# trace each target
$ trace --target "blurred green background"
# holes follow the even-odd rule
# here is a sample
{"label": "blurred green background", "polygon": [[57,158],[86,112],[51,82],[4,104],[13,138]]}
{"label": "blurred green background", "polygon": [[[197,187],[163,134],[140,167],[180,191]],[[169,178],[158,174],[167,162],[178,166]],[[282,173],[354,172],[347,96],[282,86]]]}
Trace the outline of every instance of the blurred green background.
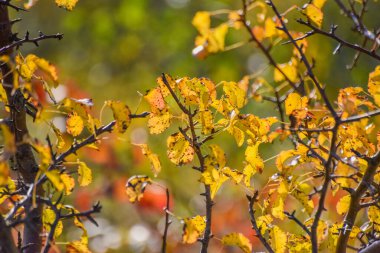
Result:
{"label": "blurred green background", "polygon": [[[22,54],[33,53],[47,59],[59,68],[61,84],[66,85],[68,95],[76,98],[91,97],[95,103],[94,111],[96,116],[106,99],[119,99],[127,103],[133,111],[141,112],[148,109],[144,102],[140,103],[142,95],[155,85],[155,80],[163,71],[176,77],[189,76],[206,76],[217,82],[224,80],[237,80],[258,70],[268,62],[252,43],[238,49],[211,56],[204,60],[197,59],[191,55],[196,31],[190,23],[195,12],[201,10],[240,9],[240,1],[192,0],[80,0],[72,13],[57,8],[52,0],[41,0],[27,13],[23,13],[23,20],[13,28],[21,35],[28,29],[35,36],[39,30],[45,33],[65,33],[62,41],[44,41],[39,48],[29,45],[22,48]],[[88,208],[92,202],[100,200],[104,207],[101,214],[97,215],[100,227],[96,228],[88,223],[91,249],[95,252],[160,252],[163,217],[162,206],[165,202],[163,188],[152,187],[147,198],[139,205],[128,204],[123,188],[128,177],[135,174],[151,174],[148,161],[141,156],[140,148],[130,144],[147,141],[160,156],[164,168],[156,181],[168,186],[172,194],[173,212],[181,218],[204,213],[198,173],[188,167],[175,168],[165,157],[166,136],[174,130],[169,130],[162,136],[148,136],[143,120],[136,120],[127,135],[103,140],[102,152],[86,151],[81,153],[88,161],[96,176],[92,185],[87,189],[77,189],[67,201],[83,209]],[[351,71],[346,69],[346,65],[351,63],[354,53],[351,49],[343,48],[337,56],[331,56],[337,43],[317,35],[309,40],[310,53],[316,60],[316,71],[321,81],[327,85],[329,96],[334,99],[340,87],[355,85],[365,86],[368,78],[368,73],[374,69],[377,63],[365,56],[361,56],[358,66]],[[255,248],[260,249],[259,244],[253,238],[248,219],[244,190],[228,183],[220,192],[216,200],[214,222],[216,231],[230,232],[234,231],[246,233],[256,243]],[[324,29],[328,29],[330,24],[339,24],[338,34],[352,42],[361,43],[356,34],[351,31],[352,23],[340,13],[334,1],[328,0],[325,9]],[[242,169],[243,149],[239,152],[232,137],[223,134],[220,142],[225,149],[231,168]],[[173,252],[198,252],[198,245],[185,246],[180,244],[181,223],[175,219],[170,231],[170,247]],[[252,102],[247,110],[260,116],[277,115],[273,104]],[[379,3],[371,3],[365,20],[369,27],[379,27],[378,17]],[[287,148],[286,143],[279,145],[263,145],[261,150],[264,160]],[[279,46],[272,51],[279,62],[289,61],[289,46]],[[80,232],[67,223],[67,233],[57,239],[60,243],[80,237]],[[228,33],[226,45],[248,39],[247,34],[242,31]],[[282,11],[295,4],[302,6],[306,1],[289,1],[276,1]],[[258,182],[275,171],[272,160],[267,162],[264,175],[257,177]],[[236,252],[231,249],[223,248],[216,242],[211,245],[211,252]],[[292,13],[289,17],[289,25],[303,31],[308,30],[295,24]],[[264,74],[271,82],[273,69],[269,69]],[[103,121],[110,120],[112,115],[105,113]],[[218,24],[219,15],[213,20]],[[20,14],[12,12],[14,18]],[[226,16],[220,16],[221,20],[225,20]],[[36,134],[41,130],[33,129]]]}

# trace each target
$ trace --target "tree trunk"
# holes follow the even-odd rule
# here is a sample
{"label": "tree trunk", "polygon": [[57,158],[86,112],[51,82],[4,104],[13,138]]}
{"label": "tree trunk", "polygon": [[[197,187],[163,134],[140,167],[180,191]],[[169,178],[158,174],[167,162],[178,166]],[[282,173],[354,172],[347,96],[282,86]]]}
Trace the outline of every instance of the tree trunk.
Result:
{"label": "tree trunk", "polygon": [[[33,184],[38,170],[38,165],[34,157],[31,146],[23,141],[28,135],[28,130],[26,120],[26,114],[24,106],[24,98],[21,92],[14,90],[14,76],[12,72],[13,70],[6,64],[2,64],[1,69],[3,80],[3,86],[7,94],[9,107],[11,111],[10,115],[11,121],[10,128],[14,135],[16,146],[15,163],[15,169],[22,175],[23,183],[28,185]],[[42,206],[40,203],[37,207],[33,207],[31,201],[24,206],[27,219],[24,225],[24,228],[22,241],[23,253],[36,253],[41,251],[42,243],[41,233],[42,231]],[[12,43],[12,37],[11,24],[8,13],[8,7],[4,5],[0,5],[0,48]],[[14,59],[13,50],[10,50],[4,54],[9,56],[12,61]],[[43,195],[43,191],[42,187],[38,187],[35,192],[39,195]]]}

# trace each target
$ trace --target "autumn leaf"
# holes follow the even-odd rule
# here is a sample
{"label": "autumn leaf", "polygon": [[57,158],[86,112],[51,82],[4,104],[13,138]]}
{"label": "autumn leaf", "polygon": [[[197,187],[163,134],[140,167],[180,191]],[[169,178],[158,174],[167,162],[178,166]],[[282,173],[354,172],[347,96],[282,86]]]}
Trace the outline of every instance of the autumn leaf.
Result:
{"label": "autumn leaf", "polygon": [[158,173],[161,171],[161,164],[158,155],[152,152],[150,148],[149,148],[147,144],[138,144],[138,146],[140,146],[142,150],[142,153],[149,159],[151,166],[151,168],[153,172],[155,177],[157,177]]}
{"label": "autumn leaf", "polygon": [[153,113],[155,112],[150,113],[148,120],[147,126],[148,126],[150,134],[159,134],[165,131],[170,125],[171,124],[172,116],[167,109],[162,111],[161,111],[158,113]]}
{"label": "autumn leaf", "polygon": [[83,130],[84,126],[84,123],[82,118],[75,112],[69,114],[66,120],[66,129],[68,133],[75,137],[81,134]]}
{"label": "autumn leaf", "polygon": [[182,238],[183,243],[190,244],[195,243],[202,234],[206,227],[205,216],[201,216],[197,215],[197,216],[190,218],[186,218],[182,221],[184,222]]}
{"label": "autumn leaf", "polygon": [[370,206],[368,209],[367,213],[369,221],[372,223],[375,228],[376,231],[379,231],[380,227],[379,223],[380,217],[380,209],[376,206]]}
{"label": "autumn leaf", "polygon": [[246,103],[246,92],[239,87],[235,82],[224,82],[223,85],[223,90],[225,94],[228,101],[229,101],[230,105],[239,109],[243,107]]}
{"label": "autumn leaf", "polygon": [[[308,18],[320,28],[322,25],[323,17],[324,15],[320,8],[319,8],[315,5],[311,3],[312,4],[307,4],[305,8],[304,6],[304,12]],[[319,5],[321,5],[320,3]]]}
{"label": "autumn leaf", "polygon": [[9,172],[9,167],[8,163],[1,161],[0,162],[0,187],[5,185],[7,184],[10,173]]}
{"label": "autumn leaf", "polygon": [[123,103],[124,102],[118,101],[109,100],[105,102],[106,105],[110,107],[113,112],[114,119],[116,120],[116,129],[117,129],[119,133],[124,133],[127,129],[129,126],[131,122],[131,112],[128,106]]}
{"label": "autumn leaf", "polygon": [[285,101],[285,109],[286,115],[290,115],[295,110],[302,110],[306,108],[307,108],[308,100],[308,98],[306,97],[302,97],[297,93],[292,93],[290,94],[289,94]]}
{"label": "autumn leaf", "polygon": [[135,203],[136,201],[140,201],[147,186],[152,183],[152,180],[147,176],[140,175],[136,175],[128,179],[126,186],[126,191],[128,198],[131,203]]}
{"label": "autumn leaf", "polygon": [[269,237],[271,245],[275,253],[282,253],[286,252],[287,238],[287,236],[285,232],[281,230],[278,226],[272,226],[274,227],[270,229]]}
{"label": "autumn leaf", "polygon": [[63,8],[69,11],[72,11],[76,4],[77,4],[78,0],[55,0],[55,1],[57,5],[58,6]]}
{"label": "autumn leaf", "polygon": [[205,35],[206,35],[209,30],[211,22],[210,16],[209,12],[204,11],[200,11],[196,13],[192,21],[192,25],[197,29],[200,34]]}
{"label": "autumn leaf", "polygon": [[85,186],[89,185],[92,181],[92,172],[90,168],[83,162],[79,162],[78,160],[78,181],[80,186]]}
{"label": "autumn leaf", "polygon": [[228,180],[228,178],[223,172],[221,169],[219,170],[211,166],[207,166],[205,170],[201,175],[200,182],[210,186],[210,191],[211,199],[215,199],[214,198],[217,192],[220,188],[224,182]]}
{"label": "autumn leaf", "polygon": [[374,71],[369,74],[368,85],[368,90],[372,97],[373,97],[376,104],[376,105],[380,106],[380,66],[377,66]]}
{"label": "autumn leaf", "polygon": [[249,239],[244,236],[243,234],[239,233],[230,233],[230,234],[223,236],[222,241],[223,245],[236,246],[240,248],[243,252],[248,253],[252,252],[252,245],[249,240]]}
{"label": "autumn leaf", "polygon": [[[292,60],[287,63],[279,64],[278,66],[281,70],[291,82],[296,82],[298,77],[297,72],[297,62],[293,57]],[[283,81],[286,79],[284,75],[276,68],[274,71],[274,80],[277,82]]]}
{"label": "autumn leaf", "polygon": [[348,211],[351,199],[351,196],[349,195],[345,195],[339,200],[336,206],[337,213],[341,215],[345,214]]}
{"label": "autumn leaf", "polygon": [[168,137],[167,141],[167,145],[168,149],[167,152],[169,160],[173,163],[177,165],[181,165],[189,163],[193,160],[194,154],[194,150],[191,146],[191,145],[185,138],[182,134],[183,133],[175,133]]}

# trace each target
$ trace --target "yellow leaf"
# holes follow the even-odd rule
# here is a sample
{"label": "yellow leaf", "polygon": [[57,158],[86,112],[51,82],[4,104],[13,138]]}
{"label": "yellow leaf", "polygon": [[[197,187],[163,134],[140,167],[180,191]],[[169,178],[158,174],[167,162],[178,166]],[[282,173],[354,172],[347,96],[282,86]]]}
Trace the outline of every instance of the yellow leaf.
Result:
{"label": "yellow leaf", "polygon": [[327,0],[313,0],[312,2],[317,8],[322,9],[324,5]]}
{"label": "yellow leaf", "polygon": [[307,237],[298,235],[290,234],[288,235],[288,239],[287,248],[289,249],[289,253],[309,253],[313,251],[311,249],[312,245],[310,239]]}
{"label": "yellow leaf", "polygon": [[[160,114],[160,112],[166,109],[167,109],[166,102],[165,103],[164,97],[162,93],[162,88],[157,87],[148,91],[144,97],[144,98],[149,104],[151,108],[151,112],[155,114]],[[167,90],[166,86],[162,86],[165,87]]]}
{"label": "yellow leaf", "polygon": [[124,133],[127,129],[129,126],[131,122],[131,112],[128,106],[124,104],[124,103],[120,101],[115,101],[109,100],[105,102],[107,106],[109,106],[113,112],[114,119],[116,120],[116,129],[117,129],[119,133]]}
{"label": "yellow leaf", "polygon": [[194,149],[192,148],[190,144],[181,133],[175,133],[168,137],[167,142],[168,151],[167,152],[169,160],[173,163],[177,165],[181,165],[189,163],[193,160],[194,154]]}
{"label": "yellow leaf", "polygon": [[338,202],[336,206],[337,213],[341,215],[345,214],[348,211],[351,199],[350,195],[345,195],[347,196],[342,197]]}
{"label": "yellow leaf", "polygon": [[246,238],[243,234],[239,233],[230,233],[230,234],[223,236],[222,241],[223,245],[236,246],[240,248],[243,252],[248,253],[252,252],[252,246],[248,238]]}
{"label": "yellow leaf", "polygon": [[48,167],[52,161],[52,158],[50,148],[46,145],[41,145],[43,144],[36,142],[38,143],[33,143],[33,147],[36,151],[38,154],[40,162],[39,167],[40,170],[45,171]]}
{"label": "yellow leaf", "polygon": [[183,231],[182,238],[183,243],[191,244],[196,242],[197,240],[202,234],[206,227],[205,216],[201,216],[197,215],[197,216],[190,218],[185,218],[184,221]]}
{"label": "yellow leaf", "polygon": [[56,146],[58,150],[62,150],[65,146],[65,142],[63,136],[63,135],[59,129],[52,123],[50,125],[52,128],[53,132],[54,132],[57,139],[57,141]]}
{"label": "yellow leaf", "polygon": [[147,124],[149,129],[150,134],[159,134],[166,130],[170,125],[171,124],[172,116],[167,109],[157,113],[150,113]]}
{"label": "yellow leaf", "polygon": [[313,211],[314,207],[314,203],[309,197],[310,191],[311,193],[312,188],[309,184],[305,183],[299,183],[296,188],[291,191],[291,195],[295,197],[303,206],[308,214],[309,214],[310,216]]}
{"label": "yellow leaf", "polygon": [[9,156],[15,153],[16,151],[16,147],[15,138],[13,134],[8,126],[4,124],[1,124],[0,127],[1,130],[3,135],[3,139],[2,142],[4,146],[3,147],[4,150],[3,150],[5,157]]}
{"label": "yellow leaf", "polygon": [[39,69],[47,75],[49,76],[52,81],[53,81],[54,85],[53,87],[57,87],[58,85],[58,78],[56,68],[52,65],[46,60],[42,58],[40,58],[33,54],[29,54],[24,59],[22,56],[18,55],[16,58],[17,67],[21,76],[26,80],[29,81],[31,80],[33,76],[37,69]]}
{"label": "yellow leaf", "polygon": [[81,134],[83,130],[84,126],[84,123],[81,117],[75,112],[69,114],[66,120],[66,129],[68,133],[75,137]]}
{"label": "yellow leaf", "polygon": [[[8,104],[8,100],[6,92],[3,86],[1,84],[0,87],[0,102],[5,103],[3,104]],[[7,111],[9,110],[8,108]]]}
{"label": "yellow leaf", "polygon": [[[298,77],[297,74],[297,62],[293,57],[292,60],[287,63],[279,64],[278,66],[282,71],[289,79],[290,81],[295,82],[296,82]],[[274,80],[277,82],[283,81],[285,80],[285,76],[276,68],[274,71]]]}
{"label": "yellow leaf", "polygon": [[376,104],[376,105],[380,106],[380,66],[377,66],[374,71],[369,74],[368,86],[368,90],[372,97],[373,97]]}
{"label": "yellow leaf", "polygon": [[219,146],[215,144],[212,144],[208,146],[210,148],[211,152],[207,160],[209,161],[210,160],[214,162],[216,162],[217,167],[219,168],[223,168],[226,164],[226,156],[222,148]]}
{"label": "yellow leaf", "polygon": [[248,164],[244,167],[243,172],[244,178],[244,182],[245,186],[251,188],[251,177],[257,173],[257,172],[256,168],[251,165],[252,164]]}
{"label": "yellow leaf", "polygon": [[211,53],[215,53],[219,51],[223,51],[225,47],[225,38],[227,34],[228,30],[228,25],[226,24],[222,24],[217,27],[211,30],[208,40],[207,50]]}
{"label": "yellow leaf", "polygon": [[69,175],[64,173],[60,175],[60,179],[64,186],[65,193],[66,195],[70,195],[72,192],[74,188],[75,184],[74,178],[73,178]]}
{"label": "yellow leaf", "polygon": [[285,218],[284,209],[284,198],[280,196],[278,196],[275,201],[271,210],[272,215],[276,218],[283,220]]}
{"label": "yellow leaf", "polygon": [[266,215],[258,216],[256,219],[257,225],[260,230],[262,234],[266,234],[265,233],[271,226],[272,221],[273,223],[273,219],[271,215],[267,214]]}
{"label": "yellow leaf", "polygon": [[243,107],[245,105],[246,101],[246,92],[239,87],[235,82],[224,82],[223,85],[223,90],[227,99],[231,106],[235,107],[239,109]]}
{"label": "yellow leaf", "polygon": [[16,186],[15,182],[10,178],[12,177],[8,177],[6,183],[5,181],[3,185],[0,185],[0,204],[1,204],[10,197],[6,194],[1,194],[4,192],[14,192],[16,190]]}
{"label": "yellow leaf", "polygon": [[[56,213],[50,208],[45,208],[43,211],[42,219],[43,225],[46,231],[49,232],[51,231],[51,227],[56,221]],[[59,220],[56,225],[54,233],[54,238],[56,238],[60,235],[62,234],[63,228],[63,224],[61,220]]]}
{"label": "yellow leaf", "polygon": [[[163,80],[163,78],[164,77],[160,76],[156,79],[156,83],[159,85],[160,91],[160,92],[164,98],[170,94],[170,92]],[[174,91],[176,87],[176,83],[175,79],[173,79],[170,75],[166,74],[164,74],[167,82],[173,91]],[[149,103],[149,100],[148,101]]]}
{"label": "yellow leaf", "polygon": [[142,153],[149,159],[151,166],[151,168],[153,172],[155,177],[156,177],[161,170],[161,164],[158,155],[154,153],[153,154],[150,148],[149,148],[147,144],[141,144],[137,145],[140,146],[142,150]]}
{"label": "yellow leaf", "polygon": [[217,192],[220,188],[224,182],[228,180],[228,178],[222,171],[215,168],[211,166],[207,166],[205,171],[201,174],[200,182],[210,186],[211,195],[211,199],[215,199],[214,198]]}
{"label": "yellow leaf", "polygon": [[368,209],[367,213],[369,221],[372,223],[375,229],[375,231],[379,231],[380,227],[379,221],[380,219],[380,209],[378,207],[374,206],[370,206]]}
{"label": "yellow leaf", "polygon": [[265,21],[264,37],[267,38],[269,38],[277,34],[276,24],[275,23],[272,18],[268,17]]}
{"label": "yellow leaf", "polygon": [[87,163],[82,162],[78,162],[78,181],[80,186],[85,186],[89,185],[92,181],[92,172],[90,168],[85,164]]}
{"label": "yellow leaf", "polygon": [[258,148],[260,144],[259,140],[258,142],[254,143],[254,144],[251,142],[250,141],[245,152],[245,159],[248,163],[250,165],[257,171],[258,171],[261,173],[264,167],[264,163],[262,159],[259,155]]}
{"label": "yellow leaf", "polygon": [[196,28],[201,35],[206,35],[208,32],[210,28],[211,21],[209,12],[204,11],[200,11],[196,13],[192,21],[192,25]]}
{"label": "yellow leaf", "polygon": [[282,231],[279,227],[275,225],[270,231],[269,238],[271,243],[272,249],[273,247],[274,252],[279,253],[284,253],[286,250],[287,241],[287,237],[286,233]]}
{"label": "yellow leaf", "polygon": [[143,196],[146,186],[152,183],[152,181],[148,176],[136,175],[138,176],[134,176],[129,179],[128,180],[126,186],[126,192],[130,202],[135,203],[136,201],[140,201]]}
{"label": "yellow leaf", "polygon": [[77,4],[78,0],[55,0],[55,1],[58,6],[63,8],[69,11],[72,11],[76,4]]}
{"label": "yellow leaf", "polygon": [[308,98],[306,97],[302,97],[297,93],[293,93],[289,94],[285,101],[285,109],[286,115],[290,115],[295,110],[302,110],[306,108],[308,103]]}
{"label": "yellow leaf", "polygon": [[55,170],[51,170],[53,171],[46,171],[45,174],[46,176],[52,184],[57,190],[58,191],[63,191],[65,186],[60,177],[60,175],[59,171]]}
{"label": "yellow leaf", "polygon": [[206,135],[212,133],[214,128],[213,121],[213,115],[211,111],[210,110],[206,110],[204,111],[200,111],[199,114],[200,120],[202,127],[202,134]]}
{"label": "yellow leaf", "polygon": [[8,181],[8,179],[10,174],[9,173],[9,168],[8,163],[4,162],[5,161],[0,161],[0,187],[6,185]]}
{"label": "yellow leaf", "polygon": [[320,8],[319,8],[313,4],[307,4],[307,5],[304,11],[308,18],[320,28],[322,25],[323,17],[324,15]]}
{"label": "yellow leaf", "polygon": [[88,121],[89,112],[89,108],[93,106],[93,104],[92,99],[78,99],[70,98],[66,98],[60,103],[59,108],[63,107],[64,109],[70,113],[76,112],[84,121]]}
{"label": "yellow leaf", "polygon": [[[296,165],[296,164],[298,160],[298,156],[296,156],[296,151],[294,150],[288,150],[286,151],[281,151],[281,153],[277,156],[276,161],[276,166],[279,171],[282,172],[289,167],[292,166]],[[290,159],[290,158],[294,158],[295,159]]]}
{"label": "yellow leaf", "polygon": [[222,173],[227,176],[233,180],[235,184],[239,184],[242,180],[244,178],[244,174],[239,171],[235,170],[232,169],[228,167],[224,167],[222,170]]}

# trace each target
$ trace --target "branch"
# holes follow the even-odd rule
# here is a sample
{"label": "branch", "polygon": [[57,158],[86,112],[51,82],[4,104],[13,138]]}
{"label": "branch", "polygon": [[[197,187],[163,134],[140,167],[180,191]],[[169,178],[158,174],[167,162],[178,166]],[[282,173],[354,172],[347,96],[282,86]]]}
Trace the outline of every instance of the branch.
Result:
{"label": "branch", "polygon": [[285,211],[284,214],[291,220],[295,221],[297,225],[298,225],[310,236],[311,236],[311,232],[310,231],[299,219],[295,217],[295,211],[294,211],[291,213]]}
{"label": "branch", "polygon": [[166,190],[166,207],[164,208],[165,214],[165,225],[163,237],[161,253],[166,253],[167,237],[168,230],[171,223],[171,221],[169,218],[169,211],[168,213],[170,206],[170,197],[168,187]]}
{"label": "branch", "polygon": [[253,208],[254,202],[256,201],[258,193],[258,191],[256,191],[254,195],[255,196],[251,196],[247,195],[247,198],[249,202],[249,210],[250,218],[252,226],[256,233],[256,235],[262,243],[269,253],[274,253],[274,251],[266,240],[261,232],[260,228],[258,226],[254,215],[255,211]]}
{"label": "branch", "polygon": [[359,45],[350,43],[342,39],[335,34],[335,29],[336,31],[337,26],[332,26],[332,29],[328,32],[325,31],[313,25],[309,22],[303,20],[298,18],[297,22],[306,26],[312,29],[315,35],[316,34],[320,34],[333,39],[338,42],[339,42],[339,44],[353,49],[357,51],[368,55],[378,60],[380,60],[380,55],[376,54],[376,53],[377,52],[368,50],[363,47]]}
{"label": "branch", "polygon": [[0,252],[9,253],[17,253],[18,251],[12,237],[11,229],[7,226],[4,219],[2,215],[0,215]]}
{"label": "branch", "polygon": [[372,184],[377,169],[380,163],[380,152],[379,152],[368,160],[368,167],[365,172],[359,184],[355,190],[351,194],[351,198],[349,208],[343,222],[343,227],[338,238],[337,248],[336,253],[342,253],[346,252],[346,248],[351,230],[355,222],[358,212],[361,208],[360,201],[363,196],[368,189],[368,185]]}
{"label": "branch", "polygon": [[16,6],[12,4],[11,5],[11,0],[0,0],[0,5],[1,5],[12,8],[17,11],[28,11],[20,7]]}
{"label": "branch", "polygon": [[15,38],[15,41],[7,45],[0,48],[0,54],[6,53],[9,50],[14,48],[18,49],[17,48],[26,43],[32,43],[36,45],[38,47],[40,41],[50,39],[56,39],[60,40],[63,39],[63,34],[58,33],[54,35],[46,35],[41,32],[39,32],[39,36],[34,38],[29,38],[29,32],[26,32],[24,38],[20,39],[19,38]]}

